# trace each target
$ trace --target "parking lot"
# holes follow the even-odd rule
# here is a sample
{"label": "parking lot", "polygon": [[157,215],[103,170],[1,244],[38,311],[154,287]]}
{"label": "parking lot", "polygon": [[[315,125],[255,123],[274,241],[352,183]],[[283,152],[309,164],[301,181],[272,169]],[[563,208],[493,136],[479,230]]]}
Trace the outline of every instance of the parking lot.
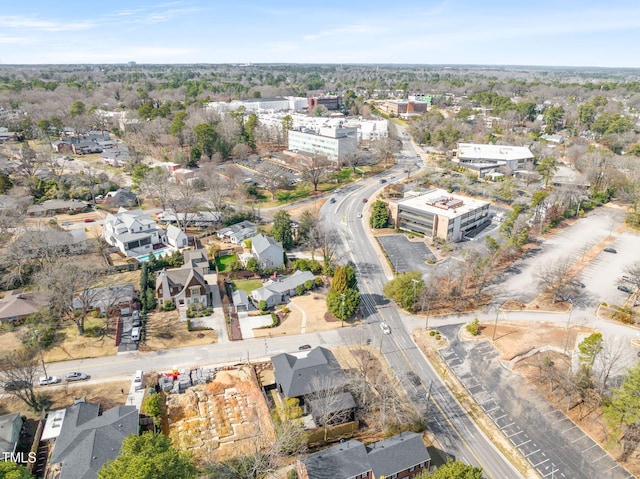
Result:
{"label": "parking lot", "polygon": [[393,234],[377,237],[377,238],[390,261],[394,270],[399,273],[404,273],[410,271],[417,270],[423,273],[429,273],[433,267],[426,263],[429,261],[435,262],[436,258],[427,245],[422,241],[409,241],[405,235],[399,234]]}
{"label": "parking lot", "polygon": [[456,342],[450,347],[439,351],[440,355],[483,411],[487,414],[502,433],[543,478],[596,478],[620,479],[633,477],[613,460],[609,454],[605,451],[560,411],[554,408],[521,376],[501,366],[498,353],[488,340],[470,343]]}
{"label": "parking lot", "polygon": [[624,221],[624,211],[605,207],[593,211],[571,225],[566,227],[541,243],[539,247],[531,251],[523,258],[510,267],[500,283],[500,294],[508,298],[529,302],[538,295],[537,280],[539,274],[545,268],[566,260],[573,262],[579,260],[594,247],[613,234],[615,241],[610,245],[619,250],[618,254],[602,253],[590,265],[576,276],[587,287],[579,294],[584,300],[584,306],[591,305],[603,300],[616,298],[623,299],[618,291],[616,278],[621,278],[623,266],[636,260],[632,252],[640,250],[640,236],[629,233],[618,234],[613,231]]}

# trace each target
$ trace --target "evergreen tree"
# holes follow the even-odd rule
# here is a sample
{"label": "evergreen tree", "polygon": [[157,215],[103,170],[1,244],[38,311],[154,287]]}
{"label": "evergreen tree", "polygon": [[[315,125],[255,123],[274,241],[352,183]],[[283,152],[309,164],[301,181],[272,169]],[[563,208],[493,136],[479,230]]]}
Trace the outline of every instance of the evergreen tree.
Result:
{"label": "evergreen tree", "polygon": [[288,212],[281,210],[274,217],[273,226],[271,230],[271,234],[276,241],[280,242],[285,250],[289,250],[293,245],[293,235],[290,216]]}

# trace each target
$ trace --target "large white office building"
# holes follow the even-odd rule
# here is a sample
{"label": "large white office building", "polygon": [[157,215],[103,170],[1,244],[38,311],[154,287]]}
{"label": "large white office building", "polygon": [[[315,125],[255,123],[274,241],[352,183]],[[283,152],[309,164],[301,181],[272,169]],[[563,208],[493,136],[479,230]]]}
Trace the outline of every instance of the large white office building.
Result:
{"label": "large white office building", "polygon": [[317,131],[308,129],[302,130],[290,130],[288,133],[288,149],[298,153],[324,156],[333,161],[339,161],[350,155],[355,155],[357,146],[357,128],[353,127],[349,128],[324,126]]}
{"label": "large white office building", "polygon": [[389,204],[393,223],[397,228],[422,234],[431,239],[439,238],[446,241],[460,241],[467,234],[489,222],[489,203],[484,201],[452,194],[443,189],[432,189],[423,193],[415,194]]}

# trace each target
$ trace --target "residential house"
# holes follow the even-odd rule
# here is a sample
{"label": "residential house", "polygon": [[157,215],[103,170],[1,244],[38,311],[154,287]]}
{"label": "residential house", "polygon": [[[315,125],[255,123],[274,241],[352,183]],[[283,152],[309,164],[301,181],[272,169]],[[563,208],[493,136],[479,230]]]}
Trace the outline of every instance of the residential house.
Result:
{"label": "residential house", "polygon": [[157,214],[158,220],[164,223],[180,224],[192,224],[198,227],[204,228],[211,227],[220,223],[222,218],[221,214],[217,212],[206,211],[202,212],[193,212],[187,213],[179,212],[176,214],[165,211],[164,212]]}
{"label": "residential house", "polygon": [[266,285],[251,292],[251,297],[255,304],[259,303],[260,301],[264,300],[269,308],[277,305],[287,303],[292,296],[296,296],[298,287],[308,281],[315,281],[315,276],[309,271],[300,271],[298,270],[287,278],[276,280]]}
{"label": "residential house", "polygon": [[77,213],[87,209],[91,206],[86,202],[73,199],[71,200],[60,200],[54,199],[52,200],[47,200],[41,203],[30,206],[27,210],[27,214],[30,216],[52,216],[63,213]]}
{"label": "residential house", "polygon": [[188,238],[186,234],[178,227],[173,225],[169,225],[167,229],[166,234],[167,244],[173,248],[177,250],[182,249],[188,247]]}
{"label": "residential house", "polygon": [[139,209],[133,210],[127,210],[121,207],[116,214],[111,214],[107,215],[103,227],[103,237],[110,245],[115,246],[126,256],[133,257],[145,255],[150,253],[154,250],[168,245],[166,231],[159,227],[156,223],[150,216]]}
{"label": "residential house", "polygon": [[302,398],[322,390],[325,385],[330,382],[333,386],[346,383],[346,376],[340,365],[331,351],[321,346],[304,352],[294,353],[283,353],[272,357],[271,361],[273,365],[276,384],[279,392],[286,397],[293,398]]}
{"label": "residential house", "polygon": [[259,234],[250,238],[251,244],[251,250],[253,255],[256,259],[261,269],[271,269],[281,267],[284,263],[284,250],[281,243],[277,241],[273,238],[259,233]]}
{"label": "residential house", "polygon": [[[22,416],[18,413],[13,413],[0,416],[0,457],[7,453],[15,453],[23,425],[23,421]],[[7,460],[6,456],[3,460]]]}
{"label": "residential house", "polygon": [[216,285],[209,285],[206,278],[210,272],[208,259],[204,249],[190,250],[184,252],[184,265],[179,268],[160,271],[156,279],[156,295],[161,304],[169,300],[178,307],[208,307],[212,305],[212,296],[209,288]]}
{"label": "residential house", "polygon": [[111,191],[106,194],[104,199],[106,204],[111,207],[131,207],[139,205],[139,200],[137,195],[132,192],[130,188],[126,187],[127,188],[120,188],[115,191]]}
{"label": "residential house", "polygon": [[139,419],[139,412],[136,407],[123,405],[114,407],[100,414],[100,405],[95,403],[78,402],[64,410],[62,414],[51,413],[44,427],[43,439],[55,440],[47,471],[47,477],[56,477],[56,479],[90,479],[97,478],[99,469],[107,462],[113,460],[119,455],[123,440],[130,435],[138,433]]}
{"label": "residential house", "polygon": [[19,136],[17,132],[13,132],[9,131],[6,127],[0,127],[0,144],[1,144],[7,141],[17,141]]}
{"label": "residential house", "polygon": [[22,321],[39,310],[47,304],[47,300],[45,295],[36,292],[26,293],[20,290],[11,290],[6,293],[4,297],[0,300],[0,323],[13,323]]}
{"label": "residential house", "polygon": [[139,300],[135,288],[131,283],[126,285],[112,286],[88,289],[83,291],[82,294],[73,299],[73,303],[74,309],[79,310],[84,309],[88,311],[98,311],[104,314],[128,315],[132,309],[139,309]]}
{"label": "residential house", "polygon": [[246,312],[255,309],[249,299],[249,297],[244,290],[237,290],[232,293],[232,302],[237,312]]}
{"label": "residential house", "polygon": [[233,244],[239,244],[244,240],[256,234],[257,228],[256,224],[250,221],[242,221],[242,222],[220,229],[217,234],[219,238],[226,242],[229,242]]}
{"label": "residential house", "polygon": [[299,479],[351,479],[355,478],[364,479],[412,479],[424,471],[428,471],[430,466],[430,456],[420,435],[412,432],[405,432],[366,446],[356,440],[347,441],[332,447],[297,459],[297,471]]}
{"label": "residential house", "polygon": [[110,135],[108,131],[100,131],[94,130],[83,134],[74,134],[63,138],[63,139],[52,142],[52,146],[55,151],[59,153],[71,153],[79,155],[83,154],[100,153],[102,152],[104,148],[101,144],[110,145]]}

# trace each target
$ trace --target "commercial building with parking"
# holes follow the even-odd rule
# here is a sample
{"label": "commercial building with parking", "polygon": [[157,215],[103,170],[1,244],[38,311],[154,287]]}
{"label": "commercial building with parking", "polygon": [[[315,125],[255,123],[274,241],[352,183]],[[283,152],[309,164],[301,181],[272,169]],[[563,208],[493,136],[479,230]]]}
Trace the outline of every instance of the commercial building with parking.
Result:
{"label": "commercial building with parking", "polygon": [[475,230],[484,226],[490,222],[489,209],[489,203],[484,201],[452,194],[442,189],[432,189],[425,192],[410,194],[403,199],[390,202],[389,206],[393,223],[398,228],[404,230],[421,234],[431,239],[439,238],[446,241],[459,241]]}

